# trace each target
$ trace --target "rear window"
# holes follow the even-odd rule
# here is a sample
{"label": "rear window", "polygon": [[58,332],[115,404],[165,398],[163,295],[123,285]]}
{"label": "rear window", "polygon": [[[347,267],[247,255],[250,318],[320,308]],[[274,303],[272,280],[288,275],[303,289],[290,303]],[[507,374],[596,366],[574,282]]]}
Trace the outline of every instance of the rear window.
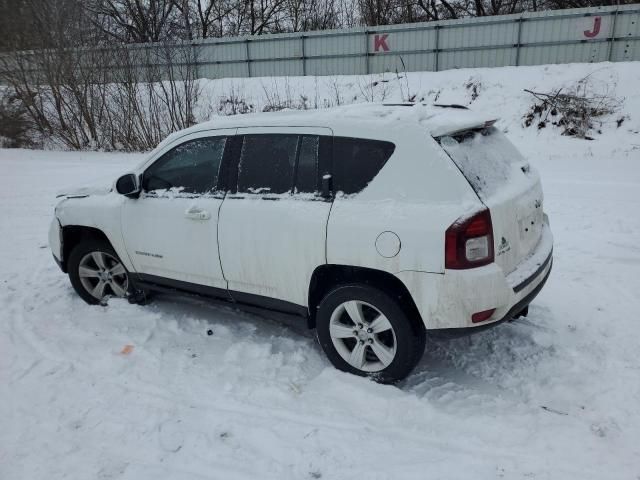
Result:
{"label": "rear window", "polygon": [[524,161],[523,157],[511,142],[495,127],[471,130],[454,135],[440,137],[436,139],[451,158],[482,200],[491,196],[509,181],[514,172],[513,165]]}
{"label": "rear window", "polygon": [[336,192],[342,192],[346,194],[352,194],[361,191],[379,172],[393,153],[395,149],[395,145],[389,142],[376,140],[341,137],[334,137],[333,156],[333,185]]}

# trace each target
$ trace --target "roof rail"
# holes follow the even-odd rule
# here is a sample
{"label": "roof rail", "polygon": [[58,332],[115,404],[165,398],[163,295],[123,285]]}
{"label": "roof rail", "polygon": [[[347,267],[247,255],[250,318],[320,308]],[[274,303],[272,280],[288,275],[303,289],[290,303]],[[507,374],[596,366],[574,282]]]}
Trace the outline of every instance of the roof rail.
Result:
{"label": "roof rail", "polygon": [[433,106],[443,108],[447,108],[462,109],[469,110],[468,107],[462,105],[456,104],[433,104]]}
{"label": "roof rail", "polygon": [[418,105],[420,105],[420,103],[415,103],[405,102],[403,103],[385,103],[381,104],[384,106],[391,107],[401,106],[412,107]]}

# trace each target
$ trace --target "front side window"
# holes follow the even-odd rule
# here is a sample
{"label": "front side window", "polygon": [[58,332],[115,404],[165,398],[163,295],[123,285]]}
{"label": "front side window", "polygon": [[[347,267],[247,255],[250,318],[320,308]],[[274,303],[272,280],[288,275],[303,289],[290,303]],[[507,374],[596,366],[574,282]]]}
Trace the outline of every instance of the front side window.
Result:
{"label": "front side window", "polygon": [[209,137],[188,141],[172,149],[151,165],[145,172],[143,176],[143,189],[148,192],[152,192],[160,190],[173,190],[177,192],[192,194],[203,194],[212,192],[216,189],[219,171],[225,147],[226,137]]}
{"label": "front side window", "polygon": [[368,185],[382,168],[395,150],[395,145],[390,142],[375,140],[344,137],[334,137],[333,176],[334,191],[349,194],[358,193]]}
{"label": "front side window", "polygon": [[238,170],[238,192],[262,194],[278,194],[290,192],[293,184],[293,178],[297,151],[298,135],[280,134],[254,134],[252,135],[245,135],[241,152]]}

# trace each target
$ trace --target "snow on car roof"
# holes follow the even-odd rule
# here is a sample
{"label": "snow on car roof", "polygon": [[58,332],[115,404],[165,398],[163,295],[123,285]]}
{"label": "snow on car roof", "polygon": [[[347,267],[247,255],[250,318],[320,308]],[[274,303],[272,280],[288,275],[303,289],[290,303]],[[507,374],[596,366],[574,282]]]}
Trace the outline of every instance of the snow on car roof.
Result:
{"label": "snow on car roof", "polygon": [[280,126],[321,127],[347,129],[356,123],[360,127],[367,125],[376,130],[392,125],[397,126],[399,122],[421,125],[430,135],[437,137],[450,133],[480,126],[488,122],[495,121],[496,117],[479,114],[458,105],[396,104],[372,103],[361,103],[316,110],[283,110],[278,112],[260,113],[217,117],[184,130],[171,134],[161,145],[173,142],[177,139],[188,134],[214,129],[225,128]]}

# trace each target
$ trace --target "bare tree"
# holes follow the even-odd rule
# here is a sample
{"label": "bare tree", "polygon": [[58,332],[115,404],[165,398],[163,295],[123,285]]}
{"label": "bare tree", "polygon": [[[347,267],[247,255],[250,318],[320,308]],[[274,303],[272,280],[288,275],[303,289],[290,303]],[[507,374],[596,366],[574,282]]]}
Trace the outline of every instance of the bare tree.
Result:
{"label": "bare tree", "polygon": [[270,31],[275,33],[286,32],[295,32],[336,28],[341,27],[339,13],[336,7],[337,0],[284,0],[274,22],[270,27]]}
{"label": "bare tree", "polygon": [[31,48],[35,46],[24,33],[29,31],[34,27],[33,22],[27,7],[23,1],[19,0],[0,0],[0,51],[7,50],[14,48]]}
{"label": "bare tree", "polygon": [[107,90],[109,120],[106,126],[112,137],[111,143],[118,148],[128,150],[150,150],[171,132],[186,128],[196,123],[195,109],[199,98],[200,88],[193,65],[197,63],[197,52],[188,44],[164,44],[153,50],[142,48],[121,47],[114,51],[117,64]]}
{"label": "bare tree", "polygon": [[398,0],[357,0],[357,3],[361,17],[362,23],[369,26],[373,26],[386,25],[395,23],[399,23],[397,19],[398,9]]}
{"label": "bare tree", "polygon": [[230,21],[230,17],[233,11],[237,9],[238,0],[173,0],[177,10],[180,12],[183,28],[186,32],[184,37],[189,39],[198,38],[221,37],[228,34]]}
{"label": "bare tree", "polygon": [[194,112],[199,91],[195,68],[197,51],[189,43],[158,46],[154,50],[122,44],[112,44],[107,47],[94,30],[85,28],[88,23],[83,9],[58,11],[59,17],[47,17],[47,12],[38,12],[40,0],[24,0],[34,14],[34,22],[43,22],[47,27],[31,32],[33,44],[45,46],[28,51],[13,48],[0,54],[0,84],[7,85],[43,140],[71,149],[144,150],[151,148],[169,133],[189,126],[196,122]]}
{"label": "bare tree", "polygon": [[[434,0],[417,0],[417,10],[419,11],[418,18],[424,21],[435,21],[447,19],[454,19],[459,18],[459,14],[453,4],[446,0],[441,0],[437,2]],[[422,14],[426,18],[420,18]]]}
{"label": "bare tree", "polygon": [[184,24],[179,20],[175,0],[90,0],[87,6],[88,11],[92,13],[94,24],[109,36],[121,42],[126,43],[157,42],[181,36],[184,32]]}

